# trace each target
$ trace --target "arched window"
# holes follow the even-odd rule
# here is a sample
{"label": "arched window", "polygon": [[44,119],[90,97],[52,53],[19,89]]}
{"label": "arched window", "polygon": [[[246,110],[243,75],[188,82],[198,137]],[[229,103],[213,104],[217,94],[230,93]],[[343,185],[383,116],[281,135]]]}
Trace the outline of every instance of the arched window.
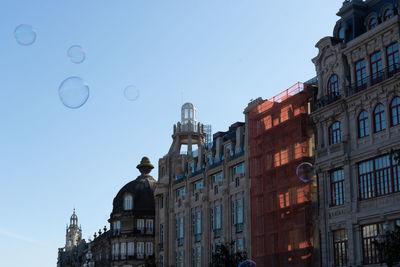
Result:
{"label": "arched window", "polygon": [[342,141],[341,125],[339,121],[337,121],[333,123],[332,124],[329,128],[329,144],[331,145],[339,143]]}
{"label": "arched window", "polygon": [[338,32],[339,34],[339,38],[341,39],[345,39],[345,27],[343,26],[341,26]]}
{"label": "arched window", "polygon": [[369,134],[369,127],[368,112],[364,110],[359,114],[358,120],[359,136],[360,138],[363,137],[370,135]]}
{"label": "arched window", "polygon": [[334,97],[339,95],[339,85],[338,76],[335,74],[333,74],[329,79],[328,84],[327,93],[329,97]]}
{"label": "arched window", "polygon": [[385,119],[384,108],[383,104],[379,104],[375,107],[374,114],[374,130],[375,132],[379,132],[385,129],[386,129],[386,123]]}
{"label": "arched window", "polygon": [[389,8],[385,10],[383,18],[383,21],[386,21],[390,19],[391,17],[392,19],[393,14],[393,10],[390,8]]}
{"label": "arched window", "polygon": [[396,97],[392,100],[391,105],[391,125],[394,126],[400,124],[400,97]]}
{"label": "arched window", "polygon": [[368,30],[370,30],[376,27],[378,22],[377,19],[378,18],[373,17],[369,20],[368,25]]}
{"label": "arched window", "polygon": [[132,210],[132,197],[131,195],[127,195],[126,197],[125,195],[124,202],[124,210]]}

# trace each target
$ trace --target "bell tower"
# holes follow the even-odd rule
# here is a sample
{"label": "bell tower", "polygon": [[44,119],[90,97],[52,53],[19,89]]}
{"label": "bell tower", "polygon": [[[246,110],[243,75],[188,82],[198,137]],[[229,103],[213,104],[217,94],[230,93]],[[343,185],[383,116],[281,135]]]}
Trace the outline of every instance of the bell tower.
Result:
{"label": "bell tower", "polygon": [[68,251],[72,250],[72,249],[80,243],[82,236],[82,231],[80,225],[78,228],[78,218],[76,214],[74,209],[72,214],[70,218],[70,223],[69,227],[67,224],[66,233],[66,241],[65,250]]}

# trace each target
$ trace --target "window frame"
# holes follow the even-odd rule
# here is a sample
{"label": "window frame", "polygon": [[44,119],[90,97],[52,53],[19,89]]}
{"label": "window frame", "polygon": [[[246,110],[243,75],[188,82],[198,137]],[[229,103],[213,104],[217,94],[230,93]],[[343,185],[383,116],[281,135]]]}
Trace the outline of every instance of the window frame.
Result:
{"label": "window frame", "polygon": [[[333,238],[333,246],[334,266],[347,266],[348,260],[348,237],[347,230],[345,229],[337,229],[332,232]],[[335,233],[339,233],[337,232],[342,231],[344,232],[344,237],[338,240],[336,240]]]}
{"label": "window frame", "polygon": [[[329,138],[329,145],[331,145],[338,144],[342,142],[342,134],[341,125],[340,121],[335,121],[330,125],[328,130]],[[336,125],[338,125],[337,129],[333,127]]]}
{"label": "window frame", "polygon": [[[377,264],[379,263],[379,254],[378,250],[372,242],[375,241],[376,238],[382,230],[380,229],[384,226],[382,222],[377,222],[379,223],[366,224],[361,226],[361,236],[362,244],[361,242],[362,250],[362,255],[363,263],[364,265]],[[365,227],[369,227],[371,226],[376,226],[376,233],[377,234],[366,237],[364,235],[364,229]],[[366,240],[367,242],[368,247],[366,247]],[[368,248],[368,250],[365,249]],[[368,257],[371,256],[371,258]]]}
{"label": "window frame", "polygon": [[355,81],[357,89],[360,90],[365,89],[367,85],[367,79],[366,81],[367,76],[366,69],[366,60],[364,59],[358,60],[360,61],[355,62],[355,77],[356,81]]}
{"label": "window frame", "polygon": [[[344,170],[342,169],[337,169],[330,172],[330,184],[331,202],[331,206],[340,206],[344,205],[345,201],[345,183]],[[337,174],[341,176],[339,180],[334,180],[334,174],[340,172],[341,170],[341,174]]]}
{"label": "window frame", "polygon": [[381,51],[377,51],[370,55],[370,63],[371,79],[371,83],[374,84],[375,84],[381,81],[381,79],[383,76],[382,54],[382,52]]}
{"label": "window frame", "polygon": [[[392,18],[393,16],[393,9],[391,8],[387,8],[383,13],[383,21],[386,21]],[[388,10],[390,13],[390,15],[387,14]]]}
{"label": "window frame", "polygon": [[[395,126],[400,124],[400,98],[399,96],[395,96],[392,100],[390,106],[390,124],[391,126]],[[398,100],[398,104],[397,102],[394,106],[393,103],[396,100]],[[396,119],[396,124],[394,121],[394,116]],[[395,111],[395,115],[394,113]]]}
{"label": "window frame", "polygon": [[368,30],[371,30],[375,28],[378,24],[378,19],[374,16],[372,17],[368,20]]}
{"label": "window frame", "polygon": [[[385,106],[381,103],[377,103],[374,109],[373,115],[374,121],[374,133],[377,133],[385,130],[386,128],[386,123],[385,110]],[[377,112],[378,107],[382,107],[382,109],[378,111]],[[379,128],[377,127],[378,125],[379,127]]]}
{"label": "window frame", "polygon": [[133,209],[133,198],[131,194],[128,194],[124,196],[124,211],[128,211]]}
{"label": "window frame", "polygon": [[[400,58],[399,57],[399,47],[398,42],[394,42],[386,47],[386,54],[387,64],[389,72],[389,76],[393,75],[394,71],[395,73],[397,69],[399,69]],[[392,62],[392,64],[389,63]]]}
{"label": "window frame", "polygon": [[[357,118],[358,118],[358,137],[361,138],[368,136],[369,136],[370,132],[369,127],[369,115],[367,111],[366,110],[362,110],[359,114]],[[364,114],[366,114],[366,117],[360,117]]]}
{"label": "window frame", "polygon": [[[337,74],[332,74],[329,79],[328,82],[327,89],[327,93],[328,97],[332,97],[332,98],[336,97],[340,95],[339,84],[339,79]],[[332,79],[336,78],[335,79],[335,80]]]}

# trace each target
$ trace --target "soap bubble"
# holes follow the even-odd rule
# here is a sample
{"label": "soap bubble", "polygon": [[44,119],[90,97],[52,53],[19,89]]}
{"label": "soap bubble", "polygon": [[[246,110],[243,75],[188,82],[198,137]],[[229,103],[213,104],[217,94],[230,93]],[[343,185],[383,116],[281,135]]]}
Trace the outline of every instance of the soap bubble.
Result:
{"label": "soap bubble", "polygon": [[244,261],[237,266],[239,267],[256,267],[256,263],[254,261],[250,260],[245,260],[247,261]]}
{"label": "soap bubble", "polygon": [[74,109],[78,108],[85,104],[88,99],[89,95],[89,88],[85,81],[79,77],[69,77],[62,82],[59,87],[58,91],[60,100],[65,106],[69,108]]}
{"label": "soap bubble", "polygon": [[72,62],[76,64],[80,64],[81,63],[85,60],[86,56],[86,54],[83,48],[79,45],[74,45],[70,47],[67,52],[67,56],[70,60]]}
{"label": "soap bubble", "polygon": [[14,31],[14,38],[16,39],[17,43],[24,46],[28,46],[33,44],[35,42],[36,38],[36,33],[32,26],[30,25],[24,24],[20,24],[22,25],[17,26]]}
{"label": "soap bubble", "polygon": [[138,99],[140,95],[139,89],[134,85],[128,85],[124,90],[124,94],[126,99],[130,101],[134,101]]}
{"label": "soap bubble", "polygon": [[299,165],[296,170],[296,175],[297,173],[298,178],[304,182],[308,182],[312,180],[314,176],[314,169],[312,164],[308,162],[304,162],[300,164]]}

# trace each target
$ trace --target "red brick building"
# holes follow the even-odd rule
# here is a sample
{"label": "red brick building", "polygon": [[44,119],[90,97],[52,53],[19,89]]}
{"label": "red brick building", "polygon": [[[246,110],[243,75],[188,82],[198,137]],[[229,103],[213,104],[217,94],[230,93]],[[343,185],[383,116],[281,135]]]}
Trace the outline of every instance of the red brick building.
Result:
{"label": "red brick building", "polygon": [[309,182],[304,182],[297,177],[296,170],[298,165],[304,162],[312,162],[313,145],[311,129],[308,122],[308,105],[305,84],[298,83],[270,100],[257,99],[249,104],[245,111],[248,128],[248,165],[251,184],[251,215],[252,227],[251,232],[252,246],[251,257],[258,265],[279,267],[286,266],[313,266],[313,249],[314,245],[313,236],[313,221],[312,206],[316,183],[315,178]]}

